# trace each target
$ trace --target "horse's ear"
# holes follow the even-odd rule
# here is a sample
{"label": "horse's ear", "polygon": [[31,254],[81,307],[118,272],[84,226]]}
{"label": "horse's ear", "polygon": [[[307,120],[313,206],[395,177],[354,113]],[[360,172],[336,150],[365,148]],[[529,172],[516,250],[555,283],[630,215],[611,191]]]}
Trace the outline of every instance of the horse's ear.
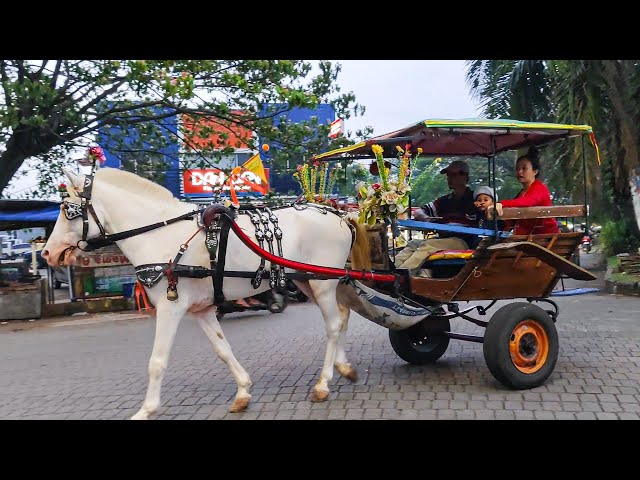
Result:
{"label": "horse's ear", "polygon": [[81,181],[78,175],[73,172],[69,169],[65,167],[62,167],[62,172],[66,175],[73,187],[80,187],[81,185]]}

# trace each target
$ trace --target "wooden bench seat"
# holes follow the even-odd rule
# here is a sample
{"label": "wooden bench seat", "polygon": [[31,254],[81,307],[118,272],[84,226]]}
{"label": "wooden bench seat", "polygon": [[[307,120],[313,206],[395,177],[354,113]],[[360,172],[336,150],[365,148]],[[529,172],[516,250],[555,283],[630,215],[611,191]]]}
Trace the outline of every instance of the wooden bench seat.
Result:
{"label": "wooden bench seat", "polygon": [[[412,293],[443,302],[471,300],[483,300],[536,297],[547,297],[563,273],[557,268],[583,279],[591,279],[589,273],[565,261],[571,257],[581,240],[581,232],[517,236],[502,240],[492,248],[490,239],[484,239],[471,257],[467,259],[458,273],[449,278],[432,278],[410,277],[410,286]],[[539,249],[536,245],[548,250],[552,253]]]}

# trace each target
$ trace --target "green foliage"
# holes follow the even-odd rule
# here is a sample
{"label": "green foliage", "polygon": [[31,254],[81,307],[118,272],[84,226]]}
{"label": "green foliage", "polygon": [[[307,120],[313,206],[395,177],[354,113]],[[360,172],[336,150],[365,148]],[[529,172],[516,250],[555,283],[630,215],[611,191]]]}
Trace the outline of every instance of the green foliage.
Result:
{"label": "green foliage", "polygon": [[412,169],[411,192],[411,202],[413,206],[422,206],[449,192],[446,176],[439,173],[440,169],[444,168],[442,160],[431,158],[420,157],[415,163],[416,166]]}
{"label": "green foliage", "polygon": [[634,233],[635,224],[635,219],[623,219],[616,221],[610,221],[605,223],[602,227],[599,237],[605,255],[615,255],[619,253],[635,251],[640,247],[640,239]]}
{"label": "green foliage", "polygon": [[[95,142],[95,132],[107,131],[109,150],[123,156],[154,154],[166,141],[166,130],[160,122],[165,118],[185,114],[223,125],[238,124],[253,134],[242,140],[251,148],[256,148],[256,137],[279,146],[274,155],[276,164],[353,143],[352,132],[333,140],[328,137],[329,125],[318,125],[317,119],[304,124],[274,123],[273,116],[296,107],[314,109],[321,103],[332,104],[338,117],[346,119],[364,114],[364,107],[358,105],[352,92],[340,93],[338,79],[341,65],[323,61],[318,63],[319,73],[311,75],[312,64],[304,61],[250,60],[42,60],[38,61],[0,60],[0,162],[0,193],[6,187],[25,160],[34,159],[40,174],[40,188],[34,195],[45,197],[56,190],[50,179],[60,174],[60,164],[69,164],[70,155],[78,156],[76,149]],[[185,168],[211,165],[235,148],[223,134],[219,141],[197,146],[198,158]],[[140,136],[135,144],[124,144],[122,132],[135,129]],[[265,116],[260,113],[266,103],[282,105],[280,109]],[[372,130],[368,127],[355,135],[365,135]],[[181,131],[181,141],[190,142]]]}

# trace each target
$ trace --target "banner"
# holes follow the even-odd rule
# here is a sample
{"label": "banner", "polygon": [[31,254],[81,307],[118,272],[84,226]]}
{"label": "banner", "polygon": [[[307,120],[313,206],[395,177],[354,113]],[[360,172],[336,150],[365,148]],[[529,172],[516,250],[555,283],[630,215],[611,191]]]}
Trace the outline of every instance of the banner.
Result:
{"label": "banner", "polygon": [[[187,196],[212,196],[214,193],[214,189],[223,193],[229,194],[230,187],[227,183],[228,177],[222,170],[214,168],[207,169],[190,169],[183,171],[183,193]],[[239,175],[239,179],[232,183],[237,195],[264,195],[269,189],[269,185],[255,173],[244,169]],[[265,169],[265,178],[268,178],[268,173],[269,169]],[[244,183],[243,179],[247,179],[248,183]]]}
{"label": "banner", "polygon": [[245,162],[242,167],[256,174],[263,180],[264,184],[268,184],[267,176],[266,176],[264,167],[260,157],[260,154],[258,153]]}

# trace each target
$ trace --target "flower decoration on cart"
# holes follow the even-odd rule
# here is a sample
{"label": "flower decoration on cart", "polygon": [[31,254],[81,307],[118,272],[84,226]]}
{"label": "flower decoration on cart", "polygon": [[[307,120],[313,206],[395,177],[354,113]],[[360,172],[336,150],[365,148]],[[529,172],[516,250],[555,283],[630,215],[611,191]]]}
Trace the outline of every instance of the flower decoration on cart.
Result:
{"label": "flower decoration on cart", "polygon": [[[373,171],[377,171],[380,177],[380,182],[368,185],[364,182],[359,182],[356,186],[360,207],[359,222],[371,225],[387,220],[394,221],[409,208],[410,181],[410,162],[412,157],[410,144],[406,144],[404,149],[399,146],[396,147],[398,154],[398,176],[390,176],[390,163],[385,161],[383,157],[383,147],[374,143],[372,150],[375,156],[377,168]],[[413,158],[421,154],[423,149],[418,148]]]}
{"label": "flower decoration on cart", "polygon": [[293,175],[299,183],[302,189],[304,196],[308,202],[315,203],[322,203],[331,204],[331,200],[328,197],[332,192],[340,167],[335,167],[330,170],[327,162],[323,163],[316,161],[311,168],[308,164],[299,165],[296,172]]}

